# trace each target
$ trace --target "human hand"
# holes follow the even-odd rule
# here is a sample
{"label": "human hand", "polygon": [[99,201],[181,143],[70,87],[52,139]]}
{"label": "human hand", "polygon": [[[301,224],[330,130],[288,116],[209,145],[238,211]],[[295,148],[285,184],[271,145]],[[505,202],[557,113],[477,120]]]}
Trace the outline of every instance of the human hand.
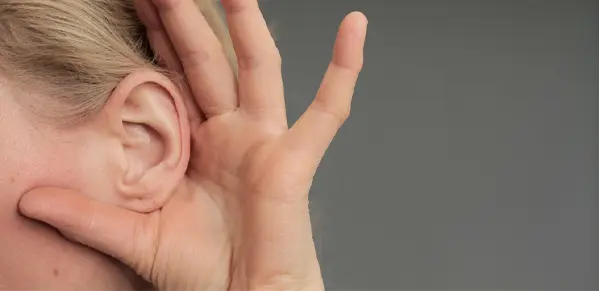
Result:
{"label": "human hand", "polygon": [[81,194],[61,189],[36,189],[24,195],[19,206],[22,214],[54,226],[69,238],[117,258],[161,290],[324,290],[311,230],[308,202],[308,192],[320,161],[339,128],[348,117],[353,90],[363,63],[363,48],[366,32],[366,20],[361,13],[351,13],[341,25],[335,46],[333,59],[313,103],[293,127],[288,127],[284,102],[280,56],[255,0],[223,0],[239,66],[237,78],[216,38],[192,0],[153,0],[154,6],[148,0],[138,0],[137,5],[154,50],[168,68],[185,74],[189,87],[189,101],[195,101],[207,119],[203,121],[191,106],[192,152],[188,174],[172,197],[157,211],[142,214],[91,200]]}

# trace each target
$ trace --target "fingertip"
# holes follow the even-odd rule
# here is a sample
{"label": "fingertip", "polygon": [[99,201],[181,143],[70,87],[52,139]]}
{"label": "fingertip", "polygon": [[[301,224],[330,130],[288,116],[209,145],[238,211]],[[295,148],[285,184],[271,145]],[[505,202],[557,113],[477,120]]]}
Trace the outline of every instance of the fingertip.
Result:
{"label": "fingertip", "polygon": [[348,14],[344,21],[349,27],[353,32],[355,34],[360,37],[364,37],[366,34],[367,29],[369,21],[365,14],[359,11],[355,11],[349,14]]}
{"label": "fingertip", "polygon": [[51,187],[41,187],[32,189],[24,193],[21,197],[18,203],[18,209],[20,213],[27,217],[38,219],[42,218],[49,210],[55,209],[54,201],[57,201],[53,198],[60,198],[60,196],[72,194],[72,190],[63,189]]}
{"label": "fingertip", "polygon": [[364,13],[360,11],[354,11],[348,14],[348,18],[356,19],[356,20],[361,22],[365,24],[366,26],[368,23],[368,19]]}
{"label": "fingertip", "polygon": [[333,59],[332,61],[335,66],[347,69],[356,75],[362,70],[364,59],[364,55],[365,39],[368,21],[364,14],[360,12],[352,12],[346,16],[339,29],[333,52]]}
{"label": "fingertip", "polygon": [[36,199],[32,198],[35,197],[35,193],[31,194],[32,193],[28,192],[24,194],[23,194],[20,198],[17,205],[19,213],[26,217],[33,218],[35,219],[38,215],[39,204],[36,204]]}

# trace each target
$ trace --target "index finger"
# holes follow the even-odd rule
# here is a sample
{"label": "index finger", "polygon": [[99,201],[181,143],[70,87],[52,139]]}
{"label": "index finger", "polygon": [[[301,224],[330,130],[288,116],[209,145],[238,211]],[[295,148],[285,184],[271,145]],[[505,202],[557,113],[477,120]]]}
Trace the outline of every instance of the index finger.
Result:
{"label": "index finger", "polygon": [[316,97],[313,102],[292,128],[289,137],[289,146],[300,150],[309,157],[320,161],[339,129],[349,116],[350,112],[352,99],[356,83],[363,66],[365,37],[367,32],[367,19],[362,13],[356,12],[348,15],[341,25],[335,45],[332,60],[326,73]]}
{"label": "index finger", "polygon": [[287,125],[285,106],[283,82],[281,70],[281,57],[261,11],[257,0],[221,0],[225,11],[232,41],[237,57],[239,68],[239,91],[240,107],[248,112],[257,112],[261,113],[267,111],[276,119]]}

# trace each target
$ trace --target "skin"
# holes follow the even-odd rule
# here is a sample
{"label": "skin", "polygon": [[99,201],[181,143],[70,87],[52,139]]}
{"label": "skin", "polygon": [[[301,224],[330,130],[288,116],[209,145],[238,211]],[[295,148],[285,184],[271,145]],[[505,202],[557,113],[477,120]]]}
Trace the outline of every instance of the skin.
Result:
{"label": "skin", "polygon": [[[98,140],[99,136],[84,128],[73,130],[61,130],[39,123],[35,123],[21,107],[14,102],[14,98],[33,98],[29,95],[12,93],[0,76],[0,148],[0,228],[2,232],[0,239],[0,289],[25,290],[39,289],[50,290],[90,290],[129,289],[135,287],[138,278],[114,260],[98,252],[66,240],[56,231],[48,227],[22,217],[17,213],[17,204],[22,194],[30,189],[41,186],[67,187],[96,194],[89,189],[105,189],[103,185],[97,184],[106,180],[92,178],[92,174],[102,175],[92,170],[94,166],[100,166],[101,162],[91,157],[89,150],[96,149],[93,143]],[[52,165],[51,171],[42,165]]]}
{"label": "skin", "polygon": [[361,69],[367,19],[360,13],[351,13],[341,25],[335,47],[333,59],[313,104],[293,127],[287,127],[279,55],[255,0],[223,0],[239,64],[239,79],[238,86],[215,37],[191,0],[154,0],[154,7],[147,1],[137,1],[138,11],[147,28],[154,49],[162,54],[165,67],[185,73],[189,82],[187,98],[188,109],[200,108],[203,114],[189,110],[191,134],[191,157],[187,175],[157,210],[142,213],[90,199],[77,191],[54,188],[35,189],[24,195],[19,206],[24,215],[50,224],[72,239],[115,257],[162,290],[320,290],[324,288],[312,237],[308,203],[308,193],[319,162],[339,128],[348,117],[354,87]]}
{"label": "skin", "polygon": [[0,190],[0,228],[4,234],[0,236],[0,289],[23,290],[132,290],[150,286],[145,280],[113,258],[95,250],[67,240],[52,228],[19,215],[17,205],[27,191],[41,187],[61,187],[84,193],[88,198],[140,212],[150,212],[167,200],[180,183],[189,163],[189,123],[183,101],[175,85],[166,77],[153,71],[141,70],[132,73],[121,81],[100,114],[83,123],[60,126],[33,114],[30,108],[14,101],[18,99],[37,100],[41,103],[51,105],[51,97],[16,90],[6,78],[0,78]]}

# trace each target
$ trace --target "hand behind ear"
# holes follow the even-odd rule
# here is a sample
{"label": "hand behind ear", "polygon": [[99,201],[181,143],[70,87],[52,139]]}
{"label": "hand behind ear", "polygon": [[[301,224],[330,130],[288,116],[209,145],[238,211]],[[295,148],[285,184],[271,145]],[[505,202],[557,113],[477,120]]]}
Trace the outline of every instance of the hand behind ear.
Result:
{"label": "hand behind ear", "polygon": [[[279,56],[255,0],[223,0],[239,64],[239,87],[235,85],[235,76],[210,29],[191,0],[154,0],[158,12],[144,0],[135,2],[147,27],[152,46],[168,60],[182,60],[167,64],[169,68],[184,68],[194,100],[200,105],[208,119],[192,131],[193,147],[187,177],[161,209],[145,214],[97,202],[68,191],[53,189],[38,189],[24,195],[19,206],[24,215],[50,224],[71,238],[113,256],[127,264],[162,290],[322,290],[323,284],[312,236],[308,204],[308,194],[316,168],[338,129],[348,116],[354,86],[361,68],[367,21],[362,14],[354,13],[348,16],[340,27],[333,58],[314,103],[291,129],[287,128]],[[148,19],[161,19],[162,25],[155,26]],[[176,50],[162,50],[172,47]]]}

